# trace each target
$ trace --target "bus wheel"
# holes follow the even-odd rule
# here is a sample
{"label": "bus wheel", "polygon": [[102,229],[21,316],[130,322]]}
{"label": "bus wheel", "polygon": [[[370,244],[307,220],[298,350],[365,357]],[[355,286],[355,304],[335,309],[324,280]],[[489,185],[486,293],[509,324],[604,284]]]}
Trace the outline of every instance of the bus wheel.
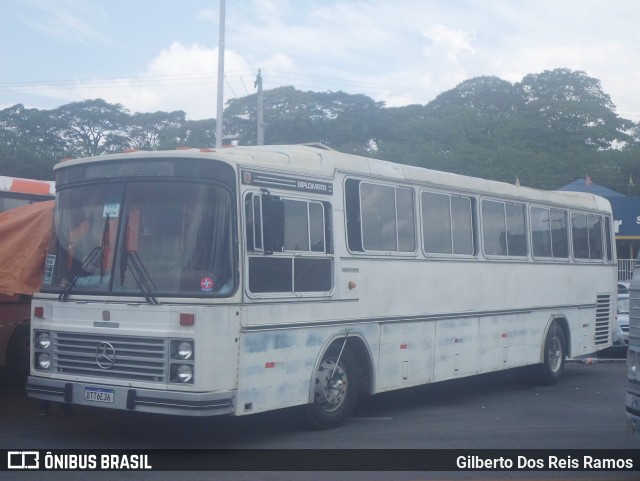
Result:
{"label": "bus wheel", "polygon": [[562,329],[553,325],[547,334],[545,341],[543,362],[541,368],[541,379],[544,384],[548,385],[556,383],[561,377],[563,373],[566,354],[566,347],[564,335]]}
{"label": "bus wheel", "polygon": [[345,348],[340,356],[340,347],[328,349],[314,376],[314,401],[306,406],[307,416],[315,428],[324,429],[338,426],[344,422],[352,412],[357,401],[359,388],[358,373],[355,359],[352,353]]}
{"label": "bus wheel", "polygon": [[30,350],[29,325],[20,325],[15,330],[9,341],[7,348],[7,376],[11,385],[18,386],[23,386],[29,373]]}

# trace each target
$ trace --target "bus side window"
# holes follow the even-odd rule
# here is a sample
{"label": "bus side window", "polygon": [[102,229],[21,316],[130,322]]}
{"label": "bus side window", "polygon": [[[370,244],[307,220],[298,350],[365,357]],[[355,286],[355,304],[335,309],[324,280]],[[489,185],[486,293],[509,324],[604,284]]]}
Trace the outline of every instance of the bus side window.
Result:
{"label": "bus side window", "polygon": [[601,215],[575,213],[571,213],[574,258],[578,259],[593,260],[600,260],[604,258],[603,234],[603,224]]}
{"label": "bus side window", "polygon": [[264,244],[263,247],[265,252],[280,252],[284,249],[285,226],[285,216],[284,203],[280,198],[269,195],[262,195],[262,218],[263,240]]}
{"label": "bus side window", "polygon": [[248,194],[245,200],[246,231],[247,249],[251,251],[269,253],[278,252],[282,252],[284,248],[285,228],[285,209],[284,202],[278,197],[272,196],[268,194]]}
{"label": "bus side window", "polygon": [[567,219],[568,215],[566,210],[552,209],[551,208],[550,215],[552,246],[553,258],[567,259],[569,256],[569,247],[568,224]]}
{"label": "bus side window", "polygon": [[360,211],[360,193],[359,191],[360,181],[355,179],[347,179],[345,183],[345,203],[347,231],[348,248],[352,251],[363,251]]}
{"label": "bus side window", "polygon": [[487,200],[482,200],[483,238],[485,254],[516,257],[524,257],[528,255],[526,220],[524,204]]}
{"label": "bus side window", "polygon": [[263,252],[262,206],[262,197],[258,194],[248,194],[245,199],[246,236],[247,248],[250,251],[256,251]]}
{"label": "bus side window", "polygon": [[530,217],[533,255],[537,258],[542,257],[553,257],[550,216],[550,209],[544,208],[532,207],[530,211]]}
{"label": "bus side window", "polygon": [[587,216],[584,214],[571,213],[573,257],[579,259],[589,259],[589,251],[587,227]]}
{"label": "bus side window", "polygon": [[382,252],[413,253],[416,248],[416,226],[414,193],[411,188],[366,182],[355,179],[347,179],[345,183],[345,200],[346,222],[348,246],[351,251],[361,252],[365,251]]}
{"label": "bus side window", "polygon": [[606,261],[612,261],[613,257],[611,237],[611,231],[610,218],[605,216],[605,232],[606,254]]}
{"label": "bus side window", "polygon": [[599,215],[588,215],[588,220],[589,254],[590,252],[589,258],[592,260],[598,260],[603,259],[603,234],[602,217]]}
{"label": "bus side window", "polygon": [[475,251],[474,242],[474,226],[472,204],[472,199],[468,197],[442,193],[422,192],[421,196],[422,210],[423,248],[427,254],[439,254],[474,255]]}
{"label": "bus side window", "polygon": [[248,194],[245,200],[246,234],[247,247],[249,254],[249,290],[254,293],[286,293],[329,292],[332,287],[332,258],[322,255],[332,253],[330,213],[330,204],[303,199],[284,199],[264,193],[262,194]]}

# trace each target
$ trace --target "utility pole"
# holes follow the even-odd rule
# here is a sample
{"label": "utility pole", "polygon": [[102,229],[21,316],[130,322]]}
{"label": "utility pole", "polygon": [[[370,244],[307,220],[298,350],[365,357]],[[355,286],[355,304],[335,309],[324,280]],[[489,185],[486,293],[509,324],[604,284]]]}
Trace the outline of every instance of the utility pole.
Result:
{"label": "utility pole", "polygon": [[223,102],[224,82],[224,64],[225,42],[225,0],[220,0],[219,31],[218,71],[217,86],[217,109],[216,132],[216,148],[222,148],[223,144],[223,110],[224,106]]}
{"label": "utility pole", "polygon": [[259,68],[257,77],[254,86],[258,88],[257,95],[257,145],[264,145],[264,133],[263,110],[263,87],[261,74],[261,70]]}

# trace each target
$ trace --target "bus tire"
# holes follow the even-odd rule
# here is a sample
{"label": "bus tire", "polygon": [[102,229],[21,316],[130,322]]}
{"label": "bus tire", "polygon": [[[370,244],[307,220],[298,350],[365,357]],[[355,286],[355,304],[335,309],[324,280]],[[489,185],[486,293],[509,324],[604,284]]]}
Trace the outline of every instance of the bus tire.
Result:
{"label": "bus tire", "polygon": [[24,385],[29,374],[30,350],[29,327],[28,323],[18,326],[14,331],[9,341],[7,348],[7,361],[6,366],[7,374],[7,378],[11,386],[20,386]]}
{"label": "bus tire", "polygon": [[352,352],[345,347],[340,356],[341,344],[331,348],[326,352],[313,377],[313,402],[305,406],[308,419],[316,429],[325,429],[335,427],[343,424],[353,411],[357,401],[359,390],[359,378],[356,360]]}
{"label": "bus tire", "polygon": [[544,347],[543,363],[540,367],[540,377],[543,384],[548,385],[554,384],[562,377],[564,369],[566,353],[566,345],[564,333],[560,327],[554,324],[550,328],[546,336]]}

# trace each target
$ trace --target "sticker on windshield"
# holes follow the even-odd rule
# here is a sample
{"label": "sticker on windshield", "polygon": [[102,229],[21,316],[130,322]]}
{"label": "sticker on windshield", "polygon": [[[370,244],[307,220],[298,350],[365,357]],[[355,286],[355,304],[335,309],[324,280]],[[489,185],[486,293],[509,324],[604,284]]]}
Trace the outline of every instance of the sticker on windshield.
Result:
{"label": "sticker on windshield", "polygon": [[213,277],[205,276],[200,282],[200,286],[202,291],[205,292],[212,292],[214,287],[214,282],[212,278]]}
{"label": "sticker on windshield", "polygon": [[52,254],[48,254],[45,261],[45,266],[43,278],[42,283],[47,285],[51,285],[55,266],[56,255]]}
{"label": "sticker on windshield", "polygon": [[119,214],[120,204],[114,203],[110,204],[105,204],[103,208],[103,217],[115,218],[119,216]]}

